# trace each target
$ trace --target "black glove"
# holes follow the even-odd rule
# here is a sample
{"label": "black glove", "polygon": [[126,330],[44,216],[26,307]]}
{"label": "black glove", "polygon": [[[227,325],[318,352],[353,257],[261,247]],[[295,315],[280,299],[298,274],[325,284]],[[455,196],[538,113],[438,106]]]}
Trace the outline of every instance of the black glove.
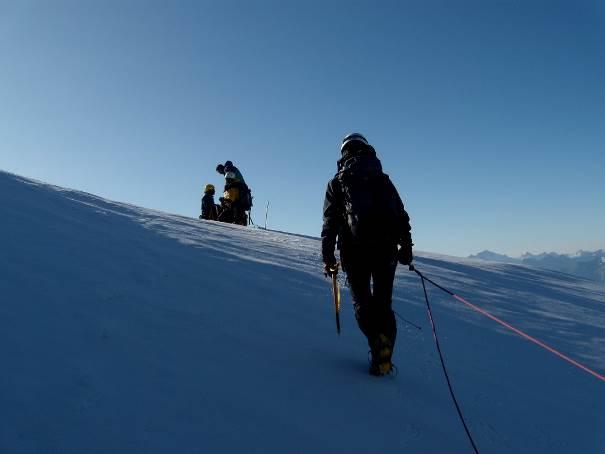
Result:
{"label": "black glove", "polygon": [[326,263],[324,266],[324,274],[327,278],[329,276],[331,277],[338,274],[338,270],[339,266],[338,262],[334,262],[332,263]]}
{"label": "black glove", "polygon": [[411,244],[409,245],[405,245],[400,247],[397,258],[399,262],[403,265],[411,265],[411,264],[413,260],[412,245]]}

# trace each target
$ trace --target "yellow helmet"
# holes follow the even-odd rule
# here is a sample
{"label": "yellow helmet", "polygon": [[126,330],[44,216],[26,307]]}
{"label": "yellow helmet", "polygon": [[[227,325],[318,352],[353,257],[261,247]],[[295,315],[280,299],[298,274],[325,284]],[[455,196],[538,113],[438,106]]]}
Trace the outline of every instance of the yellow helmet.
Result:
{"label": "yellow helmet", "polygon": [[204,193],[213,192],[215,191],[215,189],[214,185],[210,184],[206,184],[204,189]]}

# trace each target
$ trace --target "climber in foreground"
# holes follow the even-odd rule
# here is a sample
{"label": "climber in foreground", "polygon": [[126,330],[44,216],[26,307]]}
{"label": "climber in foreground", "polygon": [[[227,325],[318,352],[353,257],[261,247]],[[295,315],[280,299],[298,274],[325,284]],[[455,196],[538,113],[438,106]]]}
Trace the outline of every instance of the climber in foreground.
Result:
{"label": "climber in foreground", "polygon": [[347,276],[354,303],[355,316],[360,329],[367,338],[371,354],[369,374],[378,376],[391,373],[393,369],[391,360],[397,332],[395,317],[391,307],[393,284],[397,262],[408,265],[413,261],[411,231],[408,215],[397,191],[387,175],[382,172],[382,167],[374,149],[362,134],[354,133],[343,138],[337,175],[328,183],[324,203],[322,236],[322,254],[326,274],[331,276],[338,271],[338,263],[334,253],[337,244],[340,254],[340,263]]}

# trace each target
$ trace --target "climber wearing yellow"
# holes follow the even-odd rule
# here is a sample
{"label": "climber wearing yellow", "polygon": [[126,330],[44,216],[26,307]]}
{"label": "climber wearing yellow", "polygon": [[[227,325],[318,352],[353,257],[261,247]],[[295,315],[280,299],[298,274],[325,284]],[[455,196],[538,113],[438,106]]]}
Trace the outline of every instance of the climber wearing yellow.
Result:
{"label": "climber wearing yellow", "polygon": [[243,184],[235,172],[225,172],[225,182],[226,182],[223,195],[219,200],[223,209],[219,219],[220,221],[233,223],[243,225],[247,225],[247,217],[245,208],[242,204],[242,188]]}
{"label": "climber wearing yellow", "polygon": [[218,211],[217,206],[214,202],[214,198],[215,190],[214,185],[210,184],[206,184],[204,190],[204,195],[202,199],[200,219],[213,220],[217,220],[218,216]]}
{"label": "climber wearing yellow", "polygon": [[225,175],[225,179],[226,183],[225,186],[225,190],[223,194],[223,198],[233,204],[239,201],[240,197],[240,181],[233,172],[227,172]]}
{"label": "climber wearing yellow", "polygon": [[247,211],[251,210],[252,206],[252,194],[241,173],[237,167],[230,161],[226,161],[225,164],[218,164],[216,169],[218,173],[225,176],[225,185],[223,197],[219,198],[223,210],[219,217],[219,221],[234,223],[244,225],[248,225],[248,216]]}

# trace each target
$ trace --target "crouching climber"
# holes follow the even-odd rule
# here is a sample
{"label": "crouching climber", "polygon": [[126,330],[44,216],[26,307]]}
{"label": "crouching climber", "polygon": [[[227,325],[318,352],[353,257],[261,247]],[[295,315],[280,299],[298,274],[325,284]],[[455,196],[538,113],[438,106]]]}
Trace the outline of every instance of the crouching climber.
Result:
{"label": "crouching climber", "polygon": [[204,191],[204,195],[202,198],[200,219],[211,220],[218,220],[219,210],[219,206],[214,203],[215,188],[213,184],[206,184]]}

